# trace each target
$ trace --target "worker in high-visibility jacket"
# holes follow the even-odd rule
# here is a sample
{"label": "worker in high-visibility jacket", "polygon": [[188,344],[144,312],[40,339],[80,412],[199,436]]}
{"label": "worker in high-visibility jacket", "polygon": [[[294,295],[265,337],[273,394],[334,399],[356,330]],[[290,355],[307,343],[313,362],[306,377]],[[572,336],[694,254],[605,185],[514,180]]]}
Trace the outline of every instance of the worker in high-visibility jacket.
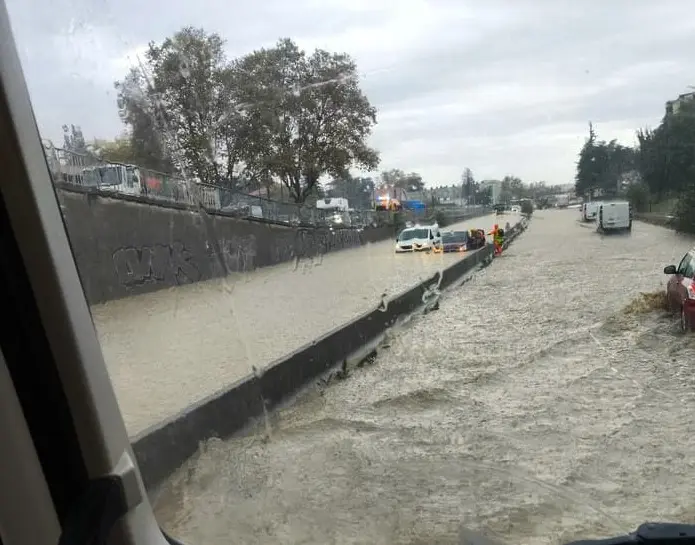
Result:
{"label": "worker in high-visibility jacket", "polygon": [[487,234],[493,236],[494,251],[494,255],[498,256],[502,254],[504,238],[504,232],[499,228],[498,224],[495,224],[492,230]]}

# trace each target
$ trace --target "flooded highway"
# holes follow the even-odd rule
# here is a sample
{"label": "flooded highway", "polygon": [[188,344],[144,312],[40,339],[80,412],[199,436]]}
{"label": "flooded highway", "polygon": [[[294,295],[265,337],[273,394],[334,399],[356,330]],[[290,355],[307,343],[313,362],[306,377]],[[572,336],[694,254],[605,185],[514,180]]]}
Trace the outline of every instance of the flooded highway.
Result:
{"label": "flooded highway", "polygon": [[[393,240],[386,241],[245,273],[117,300],[91,307],[102,348],[128,430],[131,436],[252,373],[252,366],[260,369],[377,306],[383,297],[396,295],[462,258],[462,254],[395,254]],[[472,218],[446,229],[493,228],[495,215]],[[504,222],[517,223],[519,215],[504,216]]]}
{"label": "flooded highway", "polygon": [[444,295],[439,310],[419,317],[394,335],[374,363],[353,371],[347,379],[308,392],[294,404],[272,415],[263,427],[228,441],[210,440],[196,459],[190,461],[161,489],[155,506],[162,527],[187,544],[455,544],[460,525],[512,543],[543,544],[629,532],[645,520],[692,520],[695,514],[691,491],[695,485],[695,336],[678,335],[674,320],[640,294],[662,290],[667,280],[662,267],[677,262],[694,241],[653,225],[636,223],[630,235],[600,236],[590,227],[577,223],[577,211],[537,211],[528,229],[504,254],[465,285]]}

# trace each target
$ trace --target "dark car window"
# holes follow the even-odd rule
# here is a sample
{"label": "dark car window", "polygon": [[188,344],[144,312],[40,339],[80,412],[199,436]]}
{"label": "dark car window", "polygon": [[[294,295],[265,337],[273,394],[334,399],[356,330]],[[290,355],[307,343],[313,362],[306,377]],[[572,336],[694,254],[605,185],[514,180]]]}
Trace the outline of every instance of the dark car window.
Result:
{"label": "dark car window", "polygon": [[409,230],[405,230],[400,234],[399,240],[405,241],[407,240],[427,238],[428,231],[425,229],[411,229]]}
{"label": "dark car window", "polygon": [[443,241],[447,243],[466,242],[467,238],[467,233],[453,232],[445,233],[442,235]]}
{"label": "dark car window", "polygon": [[689,277],[692,277],[693,269],[693,259],[691,254],[687,253],[683,258],[677,268],[677,273],[684,276],[688,276],[687,272],[690,273]]}
{"label": "dark car window", "polygon": [[685,277],[689,278],[693,278],[695,271],[695,260],[692,255],[688,254],[689,259],[685,265],[681,274]]}

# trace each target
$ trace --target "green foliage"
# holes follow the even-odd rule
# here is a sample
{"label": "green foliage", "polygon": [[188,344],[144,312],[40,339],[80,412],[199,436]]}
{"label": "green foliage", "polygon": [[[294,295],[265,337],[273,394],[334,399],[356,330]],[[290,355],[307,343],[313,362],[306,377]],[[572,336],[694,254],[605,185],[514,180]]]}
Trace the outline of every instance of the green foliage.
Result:
{"label": "green foliage", "polygon": [[627,190],[626,195],[636,212],[648,212],[650,204],[650,193],[648,185],[643,182],[639,182],[630,185]]}
{"label": "green foliage", "polygon": [[461,176],[461,183],[463,191],[463,195],[469,203],[475,202],[474,199],[479,189],[479,185],[478,185],[470,168],[466,167],[463,172]]}
{"label": "green foliage", "polygon": [[531,200],[526,199],[521,202],[521,213],[526,216],[529,217],[533,214],[534,210],[533,204]]}
{"label": "green foliage", "polygon": [[677,231],[685,233],[695,233],[695,181],[690,183],[682,190],[681,197],[676,205],[675,214],[675,218],[673,225]]}
{"label": "green foliage", "polygon": [[379,164],[378,153],[365,144],[376,121],[376,111],[360,89],[356,65],[349,56],[318,50],[308,55],[289,39],[282,39],[274,48],[258,50],[236,61],[231,69],[235,100],[243,111],[243,119],[246,131],[242,154],[246,166],[253,173],[268,172],[277,177],[286,185],[297,202],[303,202],[323,175],[344,176],[351,166],[372,170]]}
{"label": "green foliage", "polygon": [[126,136],[110,140],[95,140],[92,145],[91,150],[93,154],[101,160],[111,162],[129,164],[137,164],[137,157],[134,151],[130,137]]}
{"label": "green foliage", "polygon": [[327,185],[327,196],[332,197],[340,197],[348,199],[350,206],[357,209],[367,209],[372,208],[375,188],[375,183],[373,179],[368,177],[353,177],[349,173],[341,177],[332,178]]}
{"label": "green foliage", "polygon": [[81,128],[79,126],[71,125],[63,125],[62,130],[63,130],[64,138],[63,148],[68,151],[83,154],[89,153]]}
{"label": "green foliage", "polygon": [[423,190],[425,186],[423,179],[419,174],[414,172],[406,173],[399,169],[392,169],[381,173],[382,183],[385,185],[403,189],[407,192],[419,192]]}
{"label": "green foliage", "polygon": [[132,68],[122,81],[115,84],[118,96],[117,102],[121,119],[130,129],[130,140],[134,159],[133,163],[161,172],[172,173],[176,170],[170,155],[167,151],[161,136],[159,126],[164,124],[162,119],[164,115],[160,108],[155,108],[155,103],[152,98],[154,91],[147,86],[146,77],[138,70]]}
{"label": "green foliage", "polygon": [[637,160],[635,150],[620,144],[615,140],[607,142],[598,139],[592,124],[589,124],[589,135],[580,151],[575,180],[575,190],[578,195],[594,195],[600,190],[605,195],[615,195],[620,191],[622,178],[636,167]]}
{"label": "green foliage", "polygon": [[499,201],[503,203],[508,203],[513,199],[517,199],[522,198],[525,194],[525,188],[521,179],[515,176],[508,175],[503,178]]}
{"label": "green foliage", "polygon": [[592,125],[588,137],[579,155],[576,177],[577,192],[583,194],[596,189],[602,189],[609,194],[611,189],[619,190],[626,189],[625,193],[637,211],[646,211],[658,208],[652,204],[668,201],[674,196],[678,196],[675,212],[675,227],[681,231],[695,233],[695,102],[684,102],[676,113],[668,113],[655,129],[644,128],[637,131],[637,147],[633,149],[622,146],[613,141],[609,143],[598,140]]}
{"label": "green foliage", "polygon": [[394,227],[394,231],[396,235],[400,233],[405,227],[406,223],[406,219],[403,212],[399,211],[394,212],[389,212],[390,218],[388,218],[388,223]]}
{"label": "green foliage", "polygon": [[433,222],[435,222],[441,227],[446,227],[449,223],[449,218],[443,211],[439,210],[437,211],[436,211],[434,215]]}
{"label": "green foliage", "polygon": [[282,183],[296,202],[302,203],[316,195],[323,175],[345,176],[352,166],[373,171],[379,164],[378,154],[366,142],[376,121],[376,112],[360,89],[356,65],[349,56],[320,50],[308,54],[289,39],[280,40],[273,48],[257,50],[231,62],[224,54],[224,41],[219,35],[187,26],[158,45],[151,43],[146,54],[144,70],[132,69],[117,86],[120,117],[130,129],[132,147],[141,164],[158,170],[175,171],[205,182],[234,186],[241,180],[252,180],[269,191],[277,180]]}

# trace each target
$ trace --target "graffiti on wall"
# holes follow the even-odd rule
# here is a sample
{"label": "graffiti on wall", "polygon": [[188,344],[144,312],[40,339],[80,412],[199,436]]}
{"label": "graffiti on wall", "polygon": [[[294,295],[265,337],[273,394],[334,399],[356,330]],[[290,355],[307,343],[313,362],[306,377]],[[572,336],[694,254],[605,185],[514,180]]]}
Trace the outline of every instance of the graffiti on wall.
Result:
{"label": "graffiti on wall", "polygon": [[[206,242],[207,251],[212,263],[213,273],[216,277],[227,272],[245,272],[254,270],[257,265],[257,240],[255,235],[251,234],[218,239],[216,246],[210,242]],[[224,267],[221,261],[223,259]]]}
{"label": "graffiti on wall", "polygon": [[132,246],[119,248],[112,255],[114,265],[119,284],[129,288],[149,283],[163,283],[174,285],[196,282],[201,280],[201,273],[193,261],[191,253],[179,242],[174,242],[170,244],[159,244],[151,246],[136,247]]}
{"label": "graffiti on wall", "polygon": [[219,239],[216,244],[206,241],[207,258],[200,256],[206,263],[197,262],[192,253],[180,242],[137,247],[131,246],[118,248],[112,255],[115,270],[119,284],[125,287],[132,287],[148,284],[178,285],[196,282],[211,277],[218,277],[231,272],[246,272],[254,270],[259,266],[291,260],[295,261],[295,269],[320,266],[325,254],[334,250],[361,245],[359,234],[353,231],[322,232],[311,230],[300,230],[291,237],[278,237],[270,249],[271,263],[258,263],[258,240],[254,234],[232,236]]}

